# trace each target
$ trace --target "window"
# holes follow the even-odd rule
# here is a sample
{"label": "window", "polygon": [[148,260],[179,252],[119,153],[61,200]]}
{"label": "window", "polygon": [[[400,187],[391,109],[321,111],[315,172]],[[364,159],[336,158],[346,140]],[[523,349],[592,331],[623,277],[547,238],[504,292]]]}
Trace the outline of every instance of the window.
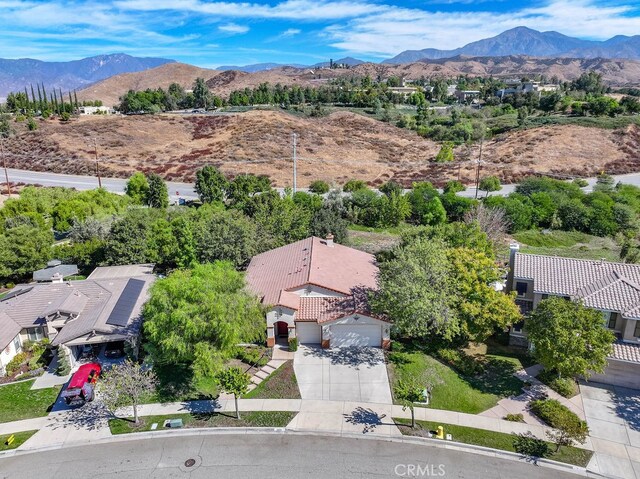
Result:
{"label": "window", "polygon": [[519,321],[521,322],[515,323],[512,327],[513,331],[516,332],[521,332],[523,328],[524,324],[524,321]]}
{"label": "window", "polygon": [[615,312],[610,312],[609,315],[608,323],[607,327],[612,330],[615,330],[617,319],[617,313]]}
{"label": "window", "polygon": [[27,331],[28,339],[33,342],[39,341],[39,340],[43,339],[44,335],[43,334],[43,330],[40,326],[35,328],[28,328]]}
{"label": "window", "polygon": [[522,300],[515,300],[516,304],[519,306],[521,313],[525,316],[529,314],[533,309],[533,303],[532,301]]}
{"label": "window", "polygon": [[640,338],[640,321],[636,321],[635,329],[634,333],[634,337]]}
{"label": "window", "polygon": [[542,294],[541,299],[544,300],[548,299],[549,295],[547,294]]}
{"label": "window", "polygon": [[524,282],[516,282],[516,291],[518,296],[521,296],[526,295],[528,288],[528,284]]}
{"label": "window", "polygon": [[14,338],[13,343],[14,349],[16,352],[20,352],[21,350],[21,344],[19,335]]}

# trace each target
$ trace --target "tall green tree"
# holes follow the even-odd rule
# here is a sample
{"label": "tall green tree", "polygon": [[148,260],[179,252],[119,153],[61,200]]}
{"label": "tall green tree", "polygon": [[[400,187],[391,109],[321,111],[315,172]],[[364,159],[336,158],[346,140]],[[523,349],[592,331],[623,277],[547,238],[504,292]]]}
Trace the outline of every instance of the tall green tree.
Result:
{"label": "tall green tree", "polygon": [[150,207],[163,209],[169,206],[168,188],[164,180],[158,175],[154,173],[149,173],[147,176],[147,181],[149,186],[149,190],[147,198],[147,203]]}
{"label": "tall green tree", "polygon": [[226,191],[229,185],[227,180],[221,172],[213,165],[207,165],[197,171],[196,174],[195,190],[203,203],[223,202],[225,198]]}
{"label": "tall green tree", "polygon": [[130,197],[136,205],[145,205],[148,203],[149,189],[149,183],[146,176],[140,172],[135,172],[129,179],[126,184],[125,191],[126,195]]}
{"label": "tall green tree", "polygon": [[605,328],[602,313],[586,307],[580,303],[557,297],[551,297],[540,302],[538,306],[529,316],[525,324],[525,330],[533,348],[535,358],[548,370],[555,371],[562,377],[589,377],[593,372],[602,373],[607,365],[607,356],[611,353],[615,335]]}
{"label": "tall green tree", "polygon": [[435,239],[415,238],[411,243],[397,248],[393,251],[392,258],[380,264],[378,283],[379,290],[371,299],[373,310],[378,313],[386,315],[394,320],[394,327],[401,336],[424,338],[434,334],[450,339],[460,333],[460,318],[454,304],[455,287],[451,273],[444,243]]}
{"label": "tall green tree", "polygon": [[175,271],[166,278],[156,281],[151,289],[149,301],[144,306],[144,330],[149,342],[148,348],[154,362],[165,365],[188,364],[198,378],[212,378],[221,371],[225,362],[235,355],[239,343],[263,340],[265,335],[264,314],[258,298],[246,290],[244,276],[228,262],[216,262],[212,264],[198,265],[192,269]]}

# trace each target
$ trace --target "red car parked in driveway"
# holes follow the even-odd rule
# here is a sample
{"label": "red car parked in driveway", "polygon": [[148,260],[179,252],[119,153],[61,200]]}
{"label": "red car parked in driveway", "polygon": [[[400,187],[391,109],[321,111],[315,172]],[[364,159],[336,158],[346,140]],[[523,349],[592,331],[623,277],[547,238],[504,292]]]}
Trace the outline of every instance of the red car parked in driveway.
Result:
{"label": "red car parked in driveway", "polygon": [[94,399],[95,395],[95,386],[102,369],[100,364],[95,362],[82,365],[73,375],[66,388],[60,396],[64,398],[67,405],[81,405]]}

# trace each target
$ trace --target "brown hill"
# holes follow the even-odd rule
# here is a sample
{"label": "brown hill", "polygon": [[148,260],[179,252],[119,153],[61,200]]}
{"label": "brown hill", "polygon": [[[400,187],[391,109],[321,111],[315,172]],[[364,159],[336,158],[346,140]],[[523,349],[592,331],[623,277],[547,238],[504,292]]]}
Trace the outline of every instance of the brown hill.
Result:
{"label": "brown hill", "polygon": [[613,86],[640,85],[640,61],[630,60],[616,60],[599,58],[591,59],[559,58],[542,58],[522,56],[487,57],[470,57],[460,56],[458,57],[435,60],[425,60],[414,63],[396,65],[367,63],[355,67],[348,71],[358,74],[386,78],[390,76],[401,76],[411,79],[417,79],[423,76],[428,77],[434,76],[448,78],[463,74],[473,76],[515,77],[544,75],[548,78],[556,77],[561,81],[569,81],[578,77],[584,72],[592,70],[601,74],[604,81]]}
{"label": "brown hill", "polygon": [[[304,186],[317,179],[340,183],[352,178],[361,178],[376,186],[392,178],[409,185],[413,181],[428,180],[441,185],[447,180],[459,177],[468,184],[473,183],[478,146],[456,148],[457,163],[439,164],[432,161],[439,149],[438,145],[407,130],[347,112],[334,113],[324,118],[304,118],[277,111],[252,111],[241,114],[179,116],[175,115],[84,117],[66,124],[51,120],[41,122],[38,131],[28,132],[24,126],[17,138],[7,144],[7,162],[10,167],[68,173],[93,174],[93,147],[86,139],[96,137],[98,141],[101,168],[106,176],[126,177],[136,170],[158,172],[168,179],[193,181],[195,170],[209,163],[217,164],[225,174],[251,173],[268,175],[276,186],[292,185],[291,134],[298,133],[299,185]],[[500,135],[484,144],[483,175],[496,174],[508,183],[535,172],[589,176],[600,172],[617,173],[640,171],[640,127],[632,126],[620,131],[567,125],[537,128]]]}
{"label": "brown hill", "polygon": [[586,71],[592,70],[602,74],[604,80],[614,86],[640,85],[640,61],[603,59],[541,58],[518,56],[469,58],[461,56],[447,59],[423,61],[401,65],[367,63],[348,69],[303,68],[283,67],[252,73],[211,70],[180,63],[172,63],[142,72],[118,75],[102,81],[78,92],[79,100],[101,100],[107,105],[115,105],[120,97],[130,89],[141,90],[148,88],[166,88],[174,81],[186,88],[190,88],[197,77],[205,78],[211,90],[218,95],[225,97],[234,90],[255,87],[263,83],[290,85],[317,86],[326,83],[329,79],[343,76],[368,75],[374,78],[387,78],[391,76],[400,76],[410,79],[418,79],[422,77],[438,77],[451,78],[463,74],[474,76],[514,77],[544,75],[549,78],[556,77],[563,81],[573,80]]}
{"label": "brown hill", "polygon": [[98,82],[78,92],[78,100],[102,100],[105,105],[112,106],[119,102],[119,97],[131,90],[144,90],[148,88],[167,88],[172,83],[177,83],[189,90],[197,77],[208,79],[221,72],[216,70],[206,69],[182,63],[171,63],[145,71],[133,73],[120,74]]}

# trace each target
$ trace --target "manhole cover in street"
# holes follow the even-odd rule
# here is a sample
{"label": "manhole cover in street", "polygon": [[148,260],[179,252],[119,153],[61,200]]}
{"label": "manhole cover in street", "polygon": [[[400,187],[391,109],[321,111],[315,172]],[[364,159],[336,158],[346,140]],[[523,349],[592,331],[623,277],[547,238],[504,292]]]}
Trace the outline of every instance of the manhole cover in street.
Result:
{"label": "manhole cover in street", "polygon": [[189,459],[185,461],[184,465],[188,468],[189,468],[193,467],[196,463],[195,459]]}

